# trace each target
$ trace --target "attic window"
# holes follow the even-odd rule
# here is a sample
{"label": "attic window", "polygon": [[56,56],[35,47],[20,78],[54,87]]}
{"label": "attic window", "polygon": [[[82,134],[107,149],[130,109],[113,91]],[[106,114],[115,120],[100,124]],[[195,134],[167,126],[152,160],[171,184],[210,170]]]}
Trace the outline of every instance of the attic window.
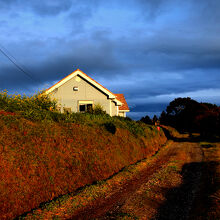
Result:
{"label": "attic window", "polygon": [[73,91],[78,91],[80,89],[76,86],[74,86],[73,89]]}

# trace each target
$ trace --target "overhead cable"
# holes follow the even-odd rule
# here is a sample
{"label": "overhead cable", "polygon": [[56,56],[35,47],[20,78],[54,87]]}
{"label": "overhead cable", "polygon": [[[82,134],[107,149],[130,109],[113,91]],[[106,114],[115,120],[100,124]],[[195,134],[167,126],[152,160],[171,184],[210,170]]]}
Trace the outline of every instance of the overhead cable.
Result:
{"label": "overhead cable", "polygon": [[[11,57],[5,52],[1,49],[2,46],[0,44],[1,47],[0,48],[0,52],[12,62],[17,68],[27,76],[34,81],[38,81],[39,82],[39,80],[38,80],[35,78],[34,78],[26,71],[17,63],[15,58],[11,55]],[[13,59],[10,58],[13,57]]]}

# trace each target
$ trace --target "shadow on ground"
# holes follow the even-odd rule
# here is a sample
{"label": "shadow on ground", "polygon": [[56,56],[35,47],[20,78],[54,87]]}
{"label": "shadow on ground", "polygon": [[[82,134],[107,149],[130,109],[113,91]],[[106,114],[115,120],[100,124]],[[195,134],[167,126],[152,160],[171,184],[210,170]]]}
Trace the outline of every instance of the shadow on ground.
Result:
{"label": "shadow on ground", "polygon": [[196,135],[189,134],[189,136],[187,137],[175,137],[170,134],[169,130],[164,127],[161,128],[163,129],[165,136],[168,138],[166,139],[172,140],[176,142],[206,142],[204,141],[208,142],[212,142],[212,143],[216,142],[220,142],[220,138],[215,137],[211,137],[198,135],[194,136]]}
{"label": "shadow on ground", "polygon": [[185,164],[182,169],[181,174],[183,177],[183,181],[180,187],[170,189],[166,195],[166,202],[158,208],[158,213],[155,219],[158,220],[172,220],[195,219],[217,219],[209,216],[209,211],[213,204],[210,195],[212,195],[216,192],[218,187],[215,180],[216,176],[216,172],[217,162],[194,162],[193,163]]}

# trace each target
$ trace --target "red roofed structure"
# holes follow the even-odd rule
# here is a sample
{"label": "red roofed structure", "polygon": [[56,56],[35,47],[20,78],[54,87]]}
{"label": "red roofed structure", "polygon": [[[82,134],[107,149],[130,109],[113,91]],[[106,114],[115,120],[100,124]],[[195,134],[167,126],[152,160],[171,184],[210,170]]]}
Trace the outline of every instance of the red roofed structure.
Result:
{"label": "red roofed structure", "polygon": [[129,108],[123,94],[115,94],[111,92],[79,69],[70,74],[66,77],[61,80],[45,91],[49,95],[53,98],[57,100],[59,110],[63,113],[64,112],[85,112],[92,108],[97,104],[101,105],[106,112],[112,116],[119,116],[126,117],[126,112],[129,112]]}
{"label": "red roofed structure", "polygon": [[119,100],[122,104],[123,105],[119,106],[119,116],[124,116],[124,117],[126,116],[126,112],[129,112],[130,111],[127,103],[125,98],[123,94],[115,94],[117,100]]}

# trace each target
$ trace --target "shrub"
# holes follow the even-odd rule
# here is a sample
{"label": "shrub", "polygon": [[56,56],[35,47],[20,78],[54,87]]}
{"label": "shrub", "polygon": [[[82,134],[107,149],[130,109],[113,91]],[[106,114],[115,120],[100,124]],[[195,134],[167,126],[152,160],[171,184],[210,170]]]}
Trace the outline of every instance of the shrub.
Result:
{"label": "shrub", "polygon": [[103,126],[110,132],[114,134],[116,132],[116,128],[121,128],[129,130],[133,134],[137,136],[145,136],[145,130],[147,125],[131,120],[133,119],[116,116],[112,117],[105,112],[100,104],[95,105],[94,109],[91,110],[91,112],[82,113],[78,113],[62,114],[56,110],[57,108],[55,100],[51,100],[49,96],[44,94],[43,92],[37,94],[30,97],[23,95],[8,95],[7,91],[0,92],[0,109],[4,110],[8,112],[14,112],[19,114],[27,119],[34,121],[44,121],[70,123],[74,123],[88,125],[92,127],[97,126]]}
{"label": "shrub", "polygon": [[115,127],[114,123],[110,122],[107,122],[103,124],[107,131],[108,131],[113,134],[115,134],[116,130],[116,125]]}
{"label": "shrub", "polygon": [[44,94],[43,92],[40,92],[34,95],[29,97],[25,95],[21,96],[22,95],[8,95],[7,91],[5,90],[1,92],[0,93],[0,109],[10,112],[15,112],[19,113],[25,117],[26,118],[34,120],[52,120],[51,113],[51,111],[55,111],[56,107],[56,102],[55,100],[51,100],[49,96]]}
{"label": "shrub", "polygon": [[106,114],[106,110],[105,112],[101,104],[95,104],[94,108],[92,109],[91,109],[89,113],[95,114],[98,115],[102,114]]}

